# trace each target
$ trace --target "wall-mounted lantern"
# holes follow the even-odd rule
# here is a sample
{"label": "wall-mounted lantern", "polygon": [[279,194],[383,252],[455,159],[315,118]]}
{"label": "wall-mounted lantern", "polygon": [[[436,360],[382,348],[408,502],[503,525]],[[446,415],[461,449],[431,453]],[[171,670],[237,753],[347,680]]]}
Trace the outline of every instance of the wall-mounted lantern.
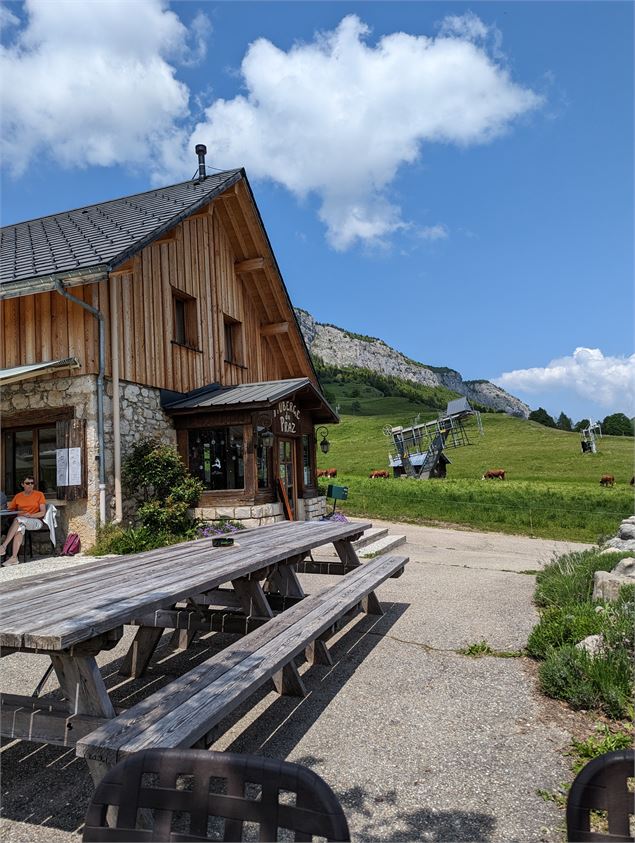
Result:
{"label": "wall-mounted lantern", "polygon": [[324,454],[328,454],[330,447],[330,443],[327,437],[328,431],[326,427],[322,426],[316,429],[316,443],[317,441],[317,436],[320,435],[323,437],[319,443],[319,447]]}
{"label": "wall-mounted lantern", "polygon": [[260,413],[256,420],[256,425],[261,442],[263,447],[268,448],[273,447],[274,441],[274,434],[271,430],[271,426],[273,420],[271,415],[267,413]]}

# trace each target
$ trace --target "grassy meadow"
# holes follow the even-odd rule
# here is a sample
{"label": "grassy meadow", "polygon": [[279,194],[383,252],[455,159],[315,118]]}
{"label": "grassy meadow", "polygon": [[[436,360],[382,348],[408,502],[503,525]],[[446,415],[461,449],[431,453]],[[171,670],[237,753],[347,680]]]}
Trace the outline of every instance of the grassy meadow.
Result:
{"label": "grassy meadow", "polygon": [[[406,479],[368,480],[370,470],[386,469],[390,440],[382,432],[385,425],[410,425],[418,413],[422,422],[436,417],[438,412],[399,397],[386,397],[365,383],[323,384],[340,408],[341,423],[329,428],[330,452],[325,456],[319,452],[318,468],[337,467],[338,475],[336,483],[349,486],[349,499],[342,507],[347,513],[413,523],[445,522],[477,529],[591,542],[615,533],[619,522],[633,512],[633,488],[629,484],[633,471],[633,439],[629,437],[603,437],[598,443],[598,454],[581,454],[578,433],[564,432],[502,414],[482,413],[483,437],[471,422],[468,429],[472,445],[445,450],[450,462],[447,479],[424,481]],[[489,468],[504,468],[506,481],[481,481],[482,474]],[[599,487],[600,476],[613,473],[617,484],[611,488]]]}

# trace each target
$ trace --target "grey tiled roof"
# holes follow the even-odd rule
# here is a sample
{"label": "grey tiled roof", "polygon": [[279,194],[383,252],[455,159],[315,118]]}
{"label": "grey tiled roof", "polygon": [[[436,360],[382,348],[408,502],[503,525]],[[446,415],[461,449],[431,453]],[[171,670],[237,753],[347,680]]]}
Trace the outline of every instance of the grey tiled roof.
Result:
{"label": "grey tiled roof", "polygon": [[299,378],[246,384],[224,387],[215,384],[196,390],[181,398],[174,398],[162,401],[163,408],[166,412],[210,409],[217,411],[227,407],[234,409],[249,407],[271,407],[279,401],[301,390],[307,390],[308,394],[318,398],[319,406],[312,405],[311,414],[315,421],[337,424],[338,418],[322,394],[307,377]]}
{"label": "grey tiled roof", "polygon": [[193,395],[164,405],[167,409],[174,410],[212,407],[216,408],[229,405],[247,405],[275,403],[303,387],[311,385],[308,378],[296,378],[283,380],[245,384],[229,387],[225,387],[196,390]]}
{"label": "grey tiled roof", "polygon": [[54,274],[87,270],[93,267],[107,269],[112,268],[211,199],[214,195],[222,192],[241,177],[242,170],[237,169],[209,175],[203,182],[190,181],[80,208],[0,228],[1,244],[0,284]]}

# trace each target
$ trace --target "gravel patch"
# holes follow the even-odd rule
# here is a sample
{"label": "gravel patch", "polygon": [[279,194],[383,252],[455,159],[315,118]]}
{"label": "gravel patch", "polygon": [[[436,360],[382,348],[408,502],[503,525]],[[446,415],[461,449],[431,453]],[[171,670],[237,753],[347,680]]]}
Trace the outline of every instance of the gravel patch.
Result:
{"label": "gravel patch", "polygon": [[[561,839],[562,811],[538,795],[538,789],[553,789],[569,774],[564,754],[575,726],[566,716],[553,717],[553,704],[537,694],[533,669],[525,658],[472,658],[458,654],[457,649],[484,639],[495,649],[515,650],[523,647],[536,616],[531,600],[535,577],[516,572],[541,567],[562,544],[513,536],[391,525],[391,532],[407,532],[408,544],[398,550],[412,557],[402,578],[386,581],[377,592],[386,614],[355,621],[339,633],[332,647],[335,665],[302,668],[310,693],[304,700],[278,696],[267,687],[256,693],[222,724],[224,731],[213,748],[258,753],[306,764],[325,778],[342,801],[354,840],[507,841],[555,841]],[[2,749],[3,842],[77,843],[93,786],[84,763],[70,750],[21,742],[7,742]],[[167,633],[147,675],[137,680],[122,680],[116,669],[135,631],[130,627],[116,649],[100,654],[99,662],[116,705],[130,705],[218,650],[228,639],[212,634],[183,653],[170,653]],[[16,654],[3,659],[2,689],[26,694],[34,688],[47,666],[47,657]],[[0,570],[0,581],[87,563],[90,556],[43,560]],[[308,592],[328,583],[331,577],[303,577]],[[52,677],[45,692],[57,696],[56,680]]]}

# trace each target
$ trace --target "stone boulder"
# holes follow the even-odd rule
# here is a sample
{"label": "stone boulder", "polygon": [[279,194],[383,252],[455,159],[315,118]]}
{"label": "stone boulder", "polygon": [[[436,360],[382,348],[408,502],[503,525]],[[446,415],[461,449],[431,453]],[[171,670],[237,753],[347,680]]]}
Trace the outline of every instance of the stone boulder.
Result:
{"label": "stone boulder", "polygon": [[576,649],[585,650],[591,658],[592,658],[600,654],[603,648],[604,641],[602,634],[597,634],[588,636],[580,642],[576,644]]}
{"label": "stone boulder", "polygon": [[605,543],[605,548],[603,552],[612,552],[613,550],[622,551],[635,552],[635,516],[630,516],[622,521],[618,529],[618,535]]}
{"label": "stone boulder", "polygon": [[628,557],[621,560],[611,572],[601,571],[596,571],[594,575],[594,586],[592,600],[602,600],[613,601],[617,600],[621,587],[625,585],[635,585],[635,557]]}

